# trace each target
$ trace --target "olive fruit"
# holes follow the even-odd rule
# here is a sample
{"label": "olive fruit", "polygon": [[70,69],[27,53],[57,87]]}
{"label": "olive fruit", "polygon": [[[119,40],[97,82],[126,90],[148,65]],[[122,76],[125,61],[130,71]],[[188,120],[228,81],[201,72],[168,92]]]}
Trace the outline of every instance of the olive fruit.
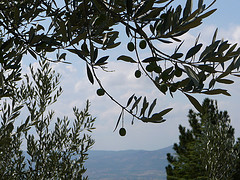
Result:
{"label": "olive fruit", "polygon": [[174,71],[174,75],[177,77],[180,77],[182,74],[182,70],[180,68],[176,68],[175,73]]}
{"label": "olive fruit", "polygon": [[160,66],[156,66],[155,68],[154,66],[154,72],[159,73],[163,72],[162,71],[162,68]]}
{"label": "olive fruit", "polygon": [[141,71],[140,70],[136,70],[135,72],[135,76],[136,78],[140,78],[141,76]]}
{"label": "olive fruit", "polygon": [[105,91],[101,88],[100,87],[97,91],[97,95],[99,96],[103,96],[105,93]]}
{"label": "olive fruit", "polygon": [[167,85],[165,84],[161,84],[160,87],[160,91],[165,94],[168,89]]}
{"label": "olive fruit", "polygon": [[154,66],[151,64],[150,64],[146,66],[146,70],[149,72],[152,72],[154,70]]}
{"label": "olive fruit", "polygon": [[172,92],[176,92],[177,88],[175,85],[173,85],[168,89]]}
{"label": "olive fruit", "polygon": [[127,45],[127,49],[132,52],[133,50],[134,52],[134,43],[133,42],[129,42]]}
{"label": "olive fruit", "polygon": [[124,128],[120,128],[119,132],[120,136],[125,136],[126,134],[126,129]]}
{"label": "olive fruit", "polygon": [[145,40],[141,40],[139,44],[139,46],[141,49],[145,49],[147,44],[146,45],[146,41]]}

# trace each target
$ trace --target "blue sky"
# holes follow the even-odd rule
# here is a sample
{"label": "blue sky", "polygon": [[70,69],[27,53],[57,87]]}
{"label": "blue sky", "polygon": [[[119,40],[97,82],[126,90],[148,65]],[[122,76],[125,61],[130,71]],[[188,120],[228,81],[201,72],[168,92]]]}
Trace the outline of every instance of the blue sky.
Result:
{"label": "blue sky", "polygon": [[[102,82],[109,92],[121,102],[125,104],[129,96],[133,93],[139,95],[146,95],[150,101],[158,97],[158,105],[157,109],[161,110],[170,107],[174,107],[173,111],[166,116],[167,121],[161,124],[148,124],[137,121],[131,126],[131,116],[125,116],[125,127],[127,130],[127,135],[121,138],[117,132],[113,132],[114,127],[121,109],[106,96],[100,97],[96,96],[97,85],[91,85],[86,77],[85,64],[80,60],[73,56],[69,56],[69,61],[73,63],[72,65],[58,64],[54,64],[55,69],[62,74],[62,85],[64,92],[57,103],[53,107],[59,116],[67,115],[72,118],[72,107],[77,106],[83,108],[87,99],[89,99],[91,103],[90,113],[97,118],[95,123],[96,129],[92,135],[96,142],[93,149],[104,150],[121,150],[132,149],[155,150],[169,146],[178,141],[178,129],[179,123],[188,127],[188,122],[187,115],[190,108],[194,109],[183,94],[176,94],[174,98],[161,94],[144,76],[139,80],[134,77],[134,73],[137,68],[136,66],[127,64],[123,62],[117,62],[116,59],[121,53],[126,53],[126,49],[123,45],[121,49],[106,52],[106,54],[110,53],[111,56],[109,66],[109,70],[116,70],[112,73],[106,73],[98,70],[98,73]],[[240,6],[240,1],[236,0],[217,0],[216,4],[212,7],[218,9],[217,12],[204,21],[201,27],[184,35],[185,43],[183,49],[192,46],[197,34],[201,33],[200,41],[207,44],[211,38],[216,28],[220,28],[218,38],[229,39],[232,43],[240,42],[240,14],[238,10]],[[232,95],[231,97],[219,96],[213,96],[209,98],[218,100],[219,109],[228,111],[232,121],[232,124],[236,131],[236,137],[240,137],[240,121],[238,113],[240,96],[239,94],[240,86],[240,80],[237,80],[235,84],[228,87],[229,91]],[[158,46],[168,52],[172,52],[175,46],[166,46],[160,45]],[[197,98],[201,101],[207,96],[198,95]],[[123,39],[123,42],[128,42],[128,39]],[[176,0],[175,4],[181,1]]]}

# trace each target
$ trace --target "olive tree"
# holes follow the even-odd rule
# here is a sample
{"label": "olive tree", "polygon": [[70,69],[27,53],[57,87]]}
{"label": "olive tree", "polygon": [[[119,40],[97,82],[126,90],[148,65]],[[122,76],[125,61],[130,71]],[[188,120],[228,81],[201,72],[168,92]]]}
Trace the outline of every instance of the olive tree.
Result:
{"label": "olive tree", "polygon": [[68,117],[58,118],[54,121],[54,110],[50,110],[51,105],[55,103],[63,91],[59,85],[60,75],[51,68],[49,62],[45,61],[39,61],[39,66],[36,70],[30,65],[30,75],[26,74],[18,87],[13,89],[13,95],[8,99],[3,100],[3,106],[1,106],[1,113],[0,140],[1,144],[0,149],[0,173],[2,179],[88,179],[83,176],[86,170],[84,163],[88,157],[87,153],[94,143],[94,141],[88,132],[92,132],[94,128],[93,124],[95,120],[89,113],[89,102],[87,101],[86,107],[81,111],[76,107],[73,108],[74,119],[70,120]]}
{"label": "olive tree", "polygon": [[[86,63],[86,71],[89,81],[99,84],[98,95],[106,95],[120,107],[120,114],[116,125],[117,129],[120,120],[124,118],[124,112],[131,114],[133,118],[146,122],[160,123],[164,122],[163,116],[173,108],[167,108],[163,110],[158,110],[152,114],[157,98],[151,104],[146,97],[138,96],[134,94],[126,100],[126,104],[122,104],[105,89],[96,73],[97,69],[106,70],[109,57],[108,50],[116,48],[121,44],[120,33],[126,34],[128,42],[126,46],[128,51],[133,52],[131,56],[124,54],[119,54],[116,60],[125,61],[131,65],[135,63],[137,68],[135,73],[136,79],[144,73],[159,92],[164,94],[169,93],[172,97],[177,90],[185,95],[198,111],[202,112],[203,108],[193,95],[194,93],[212,95],[219,94],[230,95],[226,89],[219,88],[218,84],[231,84],[235,82],[227,77],[239,75],[240,60],[239,56],[240,50],[236,44],[231,45],[227,40],[218,40],[216,31],[213,35],[212,41],[206,46],[199,42],[199,37],[196,37],[196,43],[185,52],[180,49],[184,41],[182,35],[202,24],[203,20],[215,12],[214,6],[215,0],[209,1],[207,5],[201,0],[196,1],[186,0],[184,5],[173,6],[174,0],[125,0],[121,1],[113,0],[41,0],[9,1],[5,0],[0,3],[0,25],[3,36],[1,45],[2,67],[1,76],[2,96],[8,95],[7,89],[8,81],[18,79],[19,67],[24,55],[29,54],[36,59],[42,59],[57,62],[69,63],[68,57],[69,53],[75,54],[78,58]],[[158,44],[168,44],[174,42],[178,44],[172,53],[167,53],[158,48]],[[151,54],[146,58],[141,56],[142,48]],[[49,58],[49,54],[56,54],[54,58]],[[9,69],[15,72],[9,73],[4,73]],[[123,33],[118,29],[125,29]],[[106,55],[100,56],[103,51]],[[17,48],[12,49],[13,45]]]}

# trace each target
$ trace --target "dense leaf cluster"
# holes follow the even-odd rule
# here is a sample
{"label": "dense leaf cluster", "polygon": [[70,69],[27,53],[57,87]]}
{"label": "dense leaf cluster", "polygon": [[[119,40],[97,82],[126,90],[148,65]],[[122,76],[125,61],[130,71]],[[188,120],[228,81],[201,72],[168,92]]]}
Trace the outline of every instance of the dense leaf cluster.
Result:
{"label": "dense leaf cluster", "polygon": [[[190,94],[197,93],[210,95],[219,94],[230,95],[227,90],[218,88],[217,84],[232,84],[234,81],[228,78],[230,75],[239,76],[240,57],[239,59],[240,50],[236,44],[232,45],[228,41],[216,39],[217,31],[216,31],[210,44],[205,47],[199,41],[199,36],[193,46],[186,52],[181,52],[181,47],[183,43],[182,35],[186,33],[190,30],[202,24],[203,20],[215,12],[217,10],[212,8],[216,0],[211,1],[208,5],[204,4],[203,0],[198,0],[195,9],[193,9],[193,0],[186,0],[185,6],[179,5],[175,7],[172,6],[173,0],[126,0],[122,1],[112,0],[66,0],[62,1],[50,0],[41,0],[9,1],[5,0],[0,2],[0,24],[2,36],[0,57],[1,59],[1,76],[0,86],[1,97],[8,96],[9,94],[8,86],[11,86],[11,82],[19,80],[20,76],[21,62],[23,55],[29,54],[36,59],[42,59],[57,62],[68,62],[68,53],[74,54],[86,63],[86,70],[88,78],[91,83],[97,82],[106,95],[110,97],[124,111],[131,114],[135,118],[147,122],[151,122],[160,123],[164,121],[162,116],[171,110],[169,108],[153,115],[144,113],[148,106],[149,102],[144,98],[135,95],[128,100],[132,106],[126,106],[119,103],[103,86],[96,73],[96,69],[100,68],[106,71],[109,55],[100,57],[99,53],[118,47],[121,43],[119,27],[123,27],[127,36],[129,41],[127,48],[129,51],[135,53],[131,56],[120,53],[116,59],[138,65],[136,76],[138,79],[142,73],[146,75],[156,88],[163,94],[169,93],[172,97],[176,91],[183,92],[197,110],[201,112],[203,108],[198,101]],[[179,44],[171,54],[166,53],[158,48],[158,44],[168,44],[174,42]],[[141,52],[144,48],[150,53],[149,57],[141,58]],[[48,57],[53,54],[57,55],[53,58]],[[139,113],[138,109],[143,109]]]}

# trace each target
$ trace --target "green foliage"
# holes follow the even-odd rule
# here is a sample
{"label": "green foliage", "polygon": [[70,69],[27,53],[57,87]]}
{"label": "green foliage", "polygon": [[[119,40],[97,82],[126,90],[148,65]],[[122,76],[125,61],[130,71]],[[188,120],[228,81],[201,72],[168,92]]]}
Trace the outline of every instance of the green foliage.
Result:
{"label": "green foliage", "polygon": [[[151,115],[145,117],[138,109],[146,109],[148,101],[140,96],[135,95],[130,102],[133,106],[125,106],[118,102],[103,86],[96,73],[98,68],[106,70],[109,56],[99,57],[99,54],[106,54],[106,50],[113,49],[119,46],[122,42],[119,30],[123,27],[129,39],[126,49],[133,52],[131,56],[124,54],[119,54],[116,59],[129,63],[137,64],[139,69],[153,84],[161,93],[165,94],[169,93],[173,98],[173,94],[178,91],[184,93],[197,110],[201,112],[202,108],[200,104],[191,94],[198,93],[212,95],[219,94],[230,95],[226,89],[218,89],[217,84],[232,84],[234,81],[228,78],[232,75],[239,77],[240,57],[240,50],[236,44],[232,45],[227,41],[217,39],[217,29],[213,36],[212,42],[208,45],[204,47],[202,43],[199,43],[199,37],[196,38],[196,42],[185,52],[181,52],[181,47],[183,43],[182,35],[202,24],[203,20],[212,14],[217,10],[212,8],[216,0],[212,0],[208,5],[203,3],[203,0],[194,1],[190,0],[186,0],[185,5],[172,6],[173,0],[134,0],[116,1],[108,0],[104,1],[100,0],[75,0],[71,1],[67,0],[58,1],[54,0],[14,1],[5,1],[1,1],[0,22],[2,37],[0,44],[0,56],[2,68],[1,67],[0,94],[2,98],[12,94],[8,87],[14,82],[19,80],[20,74],[22,56],[29,53],[33,58],[52,61],[69,63],[67,53],[71,53],[86,63],[86,70],[89,81],[93,84],[97,83],[106,93],[121,109],[132,115],[133,119],[137,119],[146,122],[156,122]],[[158,44],[168,44],[173,42],[177,43],[177,47],[169,54],[164,52],[158,48]],[[141,57],[142,49],[148,51],[149,57]],[[56,54],[55,58],[48,58],[49,54]],[[161,123],[163,117],[159,117],[157,122]],[[193,6],[196,1],[198,6]]]}
{"label": "green foliage", "polygon": [[223,112],[218,110],[217,104],[213,100],[205,99],[202,106],[204,111],[201,113],[196,113],[190,110],[188,116],[191,129],[186,129],[185,127],[179,126],[179,130],[180,134],[179,139],[179,144],[174,144],[173,148],[176,152],[176,155],[167,154],[167,158],[170,164],[166,167],[167,179],[231,179],[235,175],[236,177],[239,170],[238,163],[239,165],[239,145],[235,143],[234,130],[230,124],[230,120],[228,115],[226,111]]}
{"label": "green foliage", "polygon": [[[73,108],[75,119],[72,121],[65,117],[61,119],[54,120],[54,111],[49,109],[52,104],[56,102],[63,90],[59,86],[60,76],[50,67],[50,63],[45,61],[39,61],[39,68],[35,69],[30,64],[30,71],[31,75],[26,74],[23,79],[21,84],[14,88],[14,93],[9,99],[5,99],[1,108],[0,145],[0,170],[1,178],[6,179],[87,179],[83,175],[86,171],[84,164],[88,157],[87,151],[92,147],[94,141],[89,134],[94,129],[93,124],[95,120],[88,112],[89,106],[88,100],[85,108],[82,112],[76,107]],[[21,116],[22,122],[19,126],[20,112],[27,111],[27,116],[25,120]],[[26,145],[26,153],[21,149]]]}
{"label": "green foliage", "polygon": [[238,138],[237,143],[236,141],[235,149],[237,152],[237,156],[235,169],[232,171],[234,172],[232,178],[234,180],[238,180],[240,176],[240,138]]}

